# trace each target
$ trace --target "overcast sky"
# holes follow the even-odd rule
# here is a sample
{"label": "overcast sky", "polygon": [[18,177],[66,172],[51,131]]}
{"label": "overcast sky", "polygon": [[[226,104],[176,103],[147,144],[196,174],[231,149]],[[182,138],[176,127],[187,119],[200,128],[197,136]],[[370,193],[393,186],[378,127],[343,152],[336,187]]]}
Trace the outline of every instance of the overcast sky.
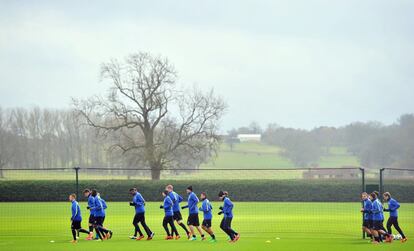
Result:
{"label": "overcast sky", "polygon": [[284,126],[310,128],[321,125],[343,125],[353,121],[377,120],[386,123],[392,123],[401,113],[414,113],[414,1],[383,0],[309,1],[275,1],[228,1],[224,0],[212,1],[68,1],[32,1],[0,1],[0,106],[7,107],[38,105],[42,107],[57,108],[70,107],[70,97],[86,97],[103,91],[106,87],[99,82],[99,64],[113,58],[122,58],[131,52],[146,51],[168,57],[175,65],[179,73],[179,83],[186,86],[196,85],[202,88],[214,87],[215,91],[226,99],[230,108],[223,121],[223,130],[257,121],[263,126],[272,121]]}

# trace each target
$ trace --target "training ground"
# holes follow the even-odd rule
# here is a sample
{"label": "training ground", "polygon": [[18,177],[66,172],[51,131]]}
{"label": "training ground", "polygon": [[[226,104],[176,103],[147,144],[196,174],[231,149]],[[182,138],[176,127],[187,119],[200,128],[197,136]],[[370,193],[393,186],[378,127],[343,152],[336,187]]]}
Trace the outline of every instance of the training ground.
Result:
{"label": "training ground", "polygon": [[[86,241],[83,234],[77,244],[71,244],[70,221],[70,202],[63,202],[37,203],[33,202],[17,203],[0,203],[0,249],[5,251],[12,250],[86,250],[90,251],[99,250],[126,250],[171,251],[205,250],[220,251],[226,250],[249,251],[274,250],[332,250],[337,251],[344,250],[348,251],[385,250],[414,250],[414,219],[409,216],[414,215],[414,204],[402,203],[400,211],[400,225],[407,234],[409,241],[403,244],[398,241],[390,244],[371,245],[367,239],[362,239],[360,203],[307,203],[299,202],[295,203],[235,202],[233,228],[241,233],[241,239],[236,243],[228,243],[225,235],[219,228],[219,224],[222,217],[217,215],[219,203],[213,202],[213,226],[218,240],[217,244],[199,240],[191,242],[186,239],[182,229],[178,228],[183,238],[179,240],[164,240],[165,233],[162,227],[163,210],[159,209],[160,202],[147,202],[147,223],[156,234],[153,241],[138,241],[127,239],[133,232],[132,220],[135,210],[125,202],[108,202],[107,217],[104,224],[114,232],[113,239],[106,241]],[[83,220],[82,227],[87,228],[87,216],[86,204],[82,201],[81,205]],[[183,216],[187,218],[187,211],[183,211]]]}

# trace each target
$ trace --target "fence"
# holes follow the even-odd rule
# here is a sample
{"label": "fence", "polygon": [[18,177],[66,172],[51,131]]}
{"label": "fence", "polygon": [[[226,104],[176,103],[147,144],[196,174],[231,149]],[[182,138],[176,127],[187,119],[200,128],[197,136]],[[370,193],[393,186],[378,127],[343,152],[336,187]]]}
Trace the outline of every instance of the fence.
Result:
{"label": "fence", "polygon": [[[206,192],[213,203],[213,228],[219,229],[218,225],[220,216],[216,214],[220,205],[217,196],[218,190],[227,190],[235,204],[234,215],[234,227],[246,235],[254,235],[262,233],[272,233],[276,236],[281,233],[303,233],[330,237],[337,236],[360,237],[361,221],[359,194],[365,190],[366,182],[371,183],[378,180],[378,174],[357,167],[337,168],[295,169],[162,169],[160,180],[151,180],[151,170],[127,168],[112,169],[102,168],[71,168],[24,170],[3,169],[1,173],[0,186],[0,203],[0,212],[4,220],[14,222],[12,232],[23,232],[30,235],[29,227],[24,222],[34,222],[39,225],[36,234],[67,234],[67,220],[70,213],[68,203],[64,203],[69,193],[77,193],[85,220],[87,214],[85,198],[81,195],[83,188],[96,188],[108,203],[106,225],[121,235],[127,236],[132,230],[131,222],[134,212],[127,202],[131,200],[128,189],[136,186],[148,202],[146,206],[148,223],[158,232],[162,232],[161,224],[163,211],[158,208],[162,200],[161,192],[167,184],[173,184],[176,192],[186,198],[185,189],[188,185],[192,185],[197,195],[202,191]],[[405,203],[406,215],[413,215],[414,207],[406,202],[414,202],[414,194],[398,192],[398,198]],[[413,188],[413,179],[408,177],[404,185],[408,190]],[[387,174],[385,170],[380,175],[384,181],[384,189],[387,189],[388,179],[383,179]],[[8,235],[11,231],[1,228],[0,235]],[[412,230],[412,219],[405,218]],[[184,218],[188,212],[183,211]],[[43,223],[38,224],[37,219]]]}

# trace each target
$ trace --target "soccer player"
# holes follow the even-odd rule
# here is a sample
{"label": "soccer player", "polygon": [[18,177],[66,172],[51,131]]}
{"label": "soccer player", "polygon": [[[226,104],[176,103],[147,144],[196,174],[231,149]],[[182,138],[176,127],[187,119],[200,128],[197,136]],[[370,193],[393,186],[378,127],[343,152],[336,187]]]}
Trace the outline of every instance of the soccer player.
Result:
{"label": "soccer player", "polygon": [[[105,210],[107,209],[107,205],[105,200],[100,197],[100,193],[97,194],[97,195],[100,200],[101,200],[104,211],[104,215],[102,221],[102,225],[103,225],[105,220],[106,214]],[[97,232],[94,239],[97,240],[99,239],[99,236]],[[112,236],[111,237],[112,239]]]}
{"label": "soccer player", "polygon": [[[175,233],[175,238],[176,240],[180,239],[180,237],[176,228],[174,224],[173,213],[173,202],[169,196],[168,197],[169,192],[166,190],[162,192],[164,199],[163,205],[160,206],[161,209],[164,209],[165,215],[163,221],[163,226],[167,234],[165,240],[170,240],[174,238],[173,236]],[[168,224],[169,224],[171,228],[171,232],[169,231]]]}
{"label": "soccer player", "polygon": [[386,242],[391,242],[392,240],[392,236],[390,235],[384,230],[383,223],[384,218],[383,217],[383,207],[381,203],[377,197],[377,195],[374,191],[370,194],[370,198],[373,203],[372,204],[372,210],[371,208],[373,223],[373,227],[371,232],[373,233],[374,237],[374,239],[373,244],[377,244],[381,242],[382,242],[382,236],[383,234],[386,238]]}
{"label": "soccer player", "polygon": [[[147,235],[147,240],[152,240],[155,234],[150,229],[147,225],[145,219],[145,201],[141,194],[138,192],[137,188],[131,188],[129,191],[133,198],[132,203],[131,201],[130,206],[134,206],[135,208],[135,215],[133,220],[133,224],[135,228],[135,230],[134,235],[129,238],[134,239],[138,241],[144,238],[144,236],[140,229],[138,224],[141,223],[141,224],[145,231]],[[139,236],[137,237],[138,232]]]}
{"label": "soccer player", "polygon": [[88,198],[88,204],[87,209],[90,210],[90,213],[88,221],[89,230],[89,234],[86,240],[92,240],[93,238],[93,229],[94,229],[93,225],[95,221],[94,216],[94,211],[90,209],[94,206],[94,198],[92,197],[90,189],[86,189],[83,191],[84,197]]}
{"label": "soccer player", "polygon": [[186,189],[188,196],[188,205],[182,207],[182,209],[189,208],[189,214],[187,224],[189,226],[192,237],[190,240],[192,241],[196,241],[197,239],[195,234],[194,227],[197,229],[201,236],[201,239],[204,240],[206,239],[202,230],[199,223],[198,210],[197,203],[198,205],[199,200],[195,193],[193,192],[193,188],[194,187],[190,186]]}
{"label": "soccer player", "polygon": [[73,238],[72,243],[77,243],[77,236],[79,232],[83,233],[90,234],[90,232],[82,228],[81,227],[81,222],[82,220],[80,208],[78,203],[76,200],[76,196],[75,194],[71,194],[70,196],[69,194],[69,200],[71,203],[71,230]]}
{"label": "soccer player", "polygon": [[212,229],[212,206],[210,202],[207,198],[207,196],[205,192],[202,192],[200,196],[200,197],[202,201],[202,206],[198,209],[203,212],[203,216],[204,216],[202,224],[202,228],[211,236],[211,238],[210,242],[216,242],[215,234],[214,233]]}
{"label": "soccer player", "polygon": [[174,204],[173,205],[173,218],[177,223],[180,227],[181,226],[185,231],[188,239],[192,238],[190,233],[185,225],[182,220],[183,220],[180,210],[180,204],[183,200],[183,198],[174,191],[173,190],[173,185],[169,184],[171,185],[167,185],[165,189],[169,192],[168,195],[170,197]]}
{"label": "soccer player", "polygon": [[230,242],[235,242],[239,240],[240,236],[240,234],[234,231],[231,227],[231,223],[233,218],[233,214],[232,211],[234,206],[230,199],[228,197],[228,192],[224,191],[220,191],[218,195],[219,199],[223,201],[224,203],[222,207],[220,207],[220,210],[223,210],[218,213],[218,215],[224,214],[224,216],[221,222],[220,227],[229,237],[230,238]]}
{"label": "soccer player", "polygon": [[98,237],[102,240],[106,240],[111,238],[113,234],[112,231],[107,229],[103,227],[103,223],[105,216],[105,212],[103,204],[101,199],[98,195],[97,191],[95,189],[91,189],[91,194],[94,199],[94,206],[90,209],[95,211],[94,212],[94,216],[95,220],[94,226],[95,230],[98,234]]}
{"label": "soccer player", "polygon": [[392,198],[390,193],[386,191],[383,195],[384,200],[388,203],[388,209],[384,208],[384,211],[390,213],[390,215],[387,222],[387,230],[389,234],[392,234],[392,226],[394,226],[397,231],[398,231],[402,238],[401,241],[403,243],[407,241],[407,239],[403,232],[399,226],[398,219],[398,209],[400,208],[400,204],[393,198]]}
{"label": "soccer player", "polygon": [[365,232],[372,238],[371,230],[372,226],[372,213],[371,215],[372,204],[371,200],[370,200],[368,195],[365,191],[361,194],[361,198],[363,202],[363,208],[361,208],[361,212],[364,214],[362,230]]}

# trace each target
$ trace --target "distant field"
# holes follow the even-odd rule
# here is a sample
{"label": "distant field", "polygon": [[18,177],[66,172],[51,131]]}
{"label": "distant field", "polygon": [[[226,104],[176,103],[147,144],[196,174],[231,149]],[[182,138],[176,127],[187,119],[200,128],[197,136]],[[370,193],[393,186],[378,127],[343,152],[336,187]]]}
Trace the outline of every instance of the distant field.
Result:
{"label": "distant field", "polygon": [[[281,149],[277,147],[258,143],[242,143],[234,145],[232,150],[228,144],[221,144],[217,157],[208,163],[201,166],[203,168],[225,168],[250,169],[273,168],[292,168],[296,166],[288,159],[280,155]],[[360,164],[357,158],[347,153],[345,148],[341,147],[332,147],[328,156],[322,156],[319,165],[321,167],[331,167],[354,166],[359,166]]]}
{"label": "distant field", "polygon": [[[221,144],[217,157],[213,159],[209,162],[200,166],[201,169],[246,169],[237,171],[238,175],[234,175],[234,171],[210,171],[182,172],[166,171],[162,173],[161,179],[208,179],[212,178],[217,179],[284,179],[301,179],[303,171],[247,171],[247,169],[290,169],[296,166],[286,158],[280,155],[280,148],[263,144],[255,143],[242,143],[235,144],[233,150],[226,144]],[[34,171],[4,171],[4,177],[11,180],[22,179],[54,179],[71,180],[75,178],[75,174],[73,170],[60,171],[40,170]],[[336,147],[332,147],[329,154],[321,158],[319,166],[325,168],[328,167],[359,166],[359,162],[355,157],[348,154],[345,148]],[[80,170],[79,177],[82,179],[150,179],[150,172],[142,172],[130,171],[129,174],[112,171],[103,172],[102,170],[84,170]]]}

